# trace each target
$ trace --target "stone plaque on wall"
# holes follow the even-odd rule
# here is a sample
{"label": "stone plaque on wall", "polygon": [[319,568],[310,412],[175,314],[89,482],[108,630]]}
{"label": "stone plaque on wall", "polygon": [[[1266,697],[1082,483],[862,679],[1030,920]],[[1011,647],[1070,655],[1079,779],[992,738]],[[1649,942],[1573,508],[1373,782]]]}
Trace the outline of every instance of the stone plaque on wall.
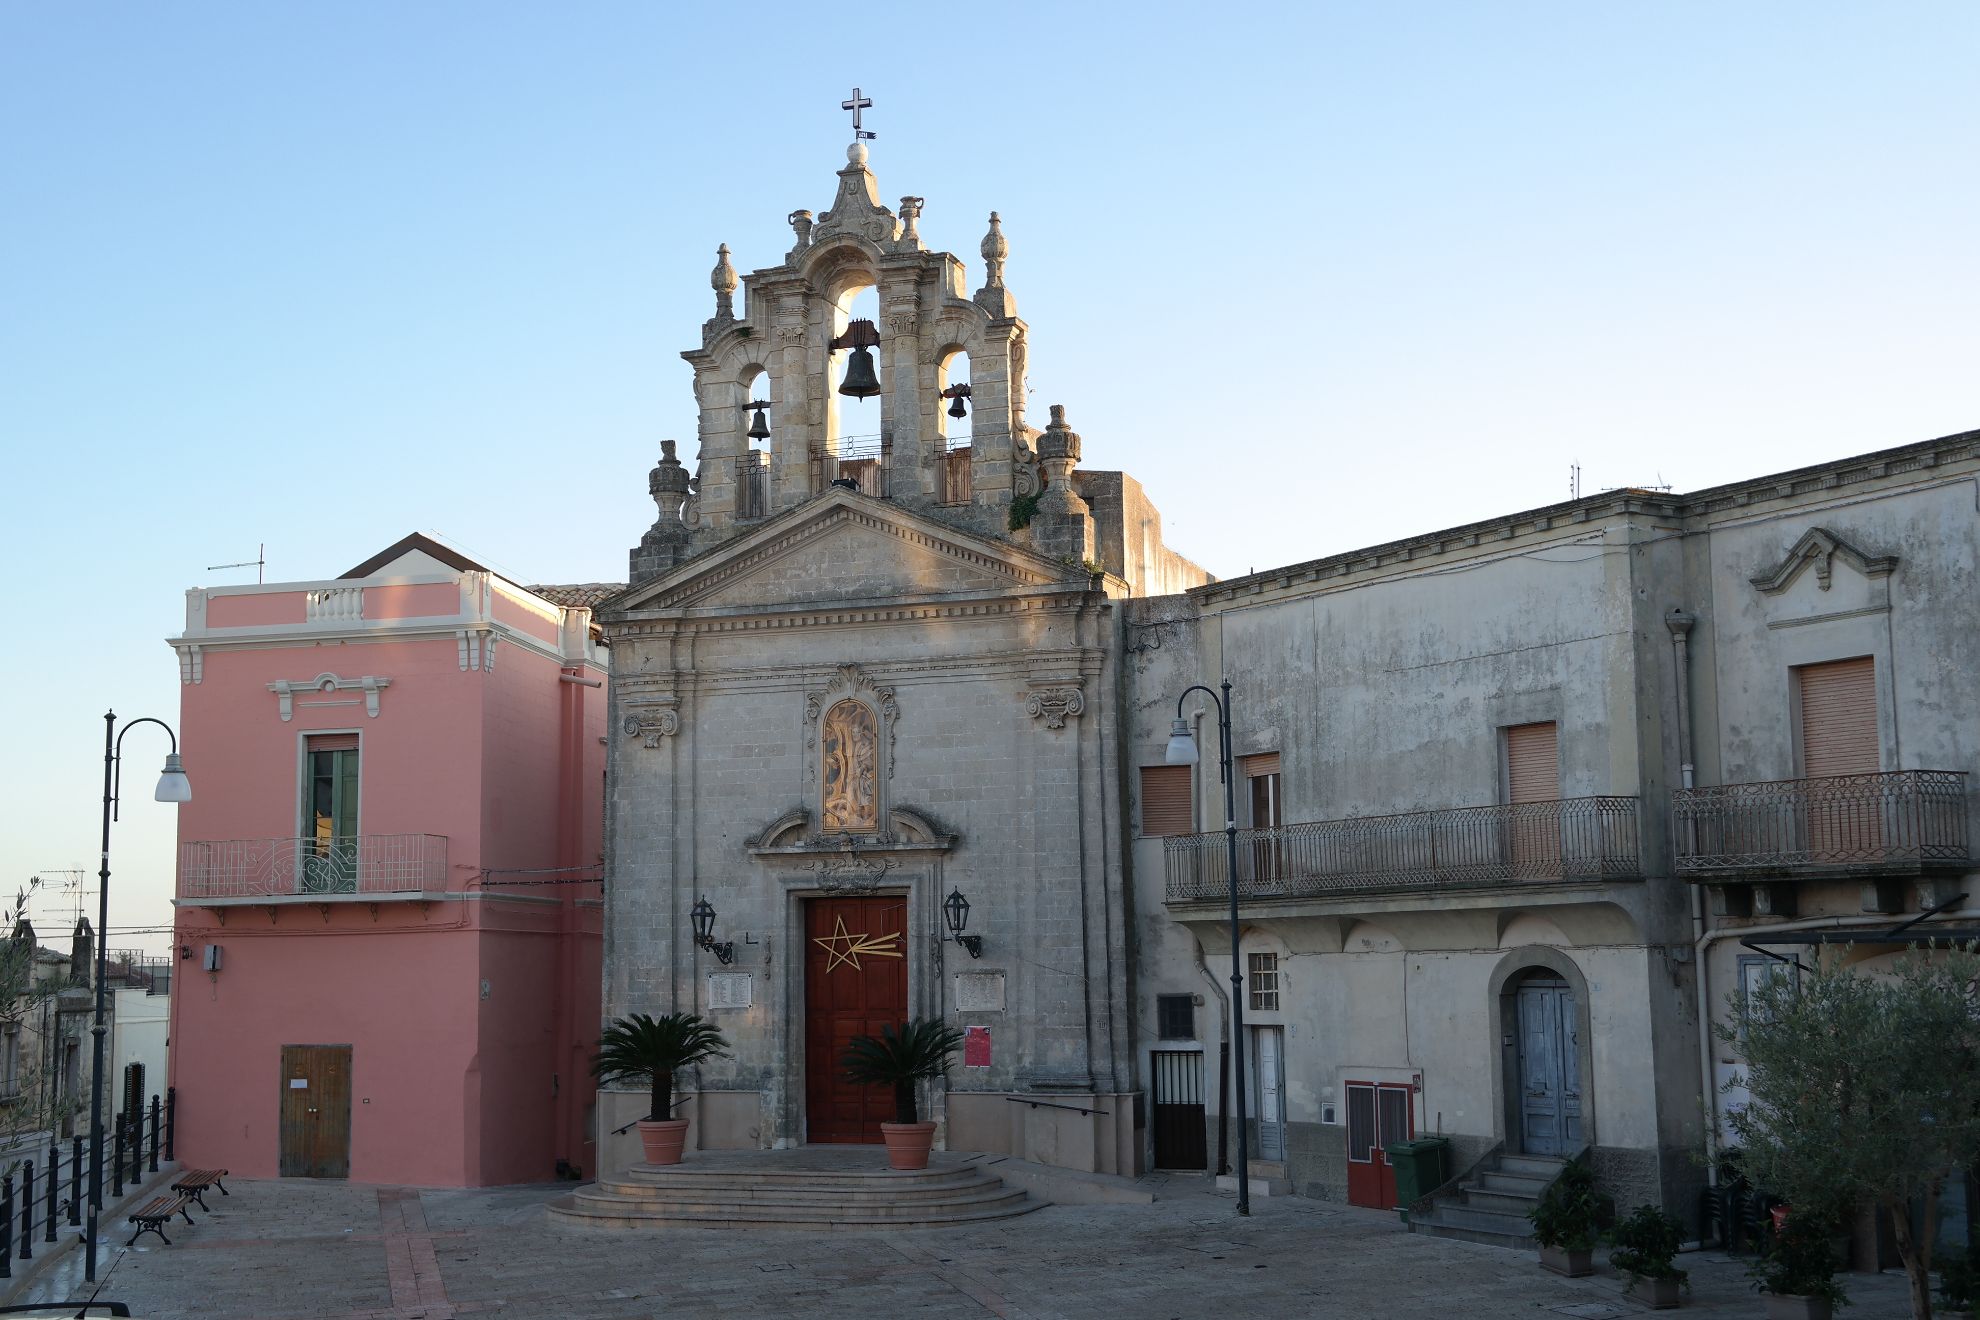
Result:
{"label": "stone plaque on wall", "polygon": [[748,973],[717,972],[708,974],[706,1002],[709,1009],[746,1009],[752,1006],[752,975]]}
{"label": "stone plaque on wall", "polygon": [[1003,1012],[1005,1008],[1005,974],[1001,972],[971,972],[956,974],[956,1012]]}

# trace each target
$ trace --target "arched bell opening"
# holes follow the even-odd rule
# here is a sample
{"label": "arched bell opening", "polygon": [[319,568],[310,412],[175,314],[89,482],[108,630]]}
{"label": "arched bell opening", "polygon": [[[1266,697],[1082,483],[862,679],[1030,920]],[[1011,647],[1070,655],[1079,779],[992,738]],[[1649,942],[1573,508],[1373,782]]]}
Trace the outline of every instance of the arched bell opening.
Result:
{"label": "arched bell opening", "polygon": [[771,511],[772,475],[772,449],[776,436],[777,417],[774,376],[761,365],[750,364],[740,376],[737,405],[745,421],[746,446],[738,461],[736,511],[739,520],[766,517]]}
{"label": "arched bell opening", "polygon": [[[836,462],[835,478],[855,481],[863,492],[877,496],[882,493],[883,440],[885,408],[880,346],[878,342],[879,308],[877,289],[863,273],[847,272],[842,290],[833,303],[833,343],[864,339],[873,342],[843,346],[832,353],[828,373],[828,457]],[[862,335],[861,326],[870,330]]]}
{"label": "arched bell opening", "polygon": [[939,355],[936,369],[935,428],[940,440],[940,452],[937,497],[942,504],[967,504],[972,498],[973,418],[974,406],[970,389],[970,364],[968,352],[952,345]]}

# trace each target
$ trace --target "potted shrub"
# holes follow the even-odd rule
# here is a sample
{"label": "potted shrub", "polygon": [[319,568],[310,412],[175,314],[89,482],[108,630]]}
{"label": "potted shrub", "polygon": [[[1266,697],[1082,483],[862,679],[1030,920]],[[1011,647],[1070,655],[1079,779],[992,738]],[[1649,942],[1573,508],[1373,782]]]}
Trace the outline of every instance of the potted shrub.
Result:
{"label": "potted shrub", "polygon": [[1687,1286],[1688,1273],[1672,1264],[1682,1242],[1682,1224],[1673,1216],[1653,1205],[1642,1205],[1608,1234],[1613,1250],[1609,1262],[1629,1279],[1628,1295],[1653,1309],[1669,1309],[1681,1305],[1681,1289]]}
{"label": "potted shrub", "polygon": [[919,1081],[944,1075],[950,1057],[961,1044],[963,1033],[937,1019],[916,1019],[904,1024],[897,1033],[891,1025],[883,1026],[881,1035],[855,1037],[847,1046],[840,1061],[847,1078],[856,1083],[891,1086],[895,1101],[895,1122],[880,1124],[891,1168],[898,1170],[926,1169],[936,1124],[919,1120],[916,1094]]}
{"label": "potted shrub", "polygon": [[716,1027],[697,1014],[672,1013],[657,1018],[637,1013],[613,1021],[602,1031],[592,1071],[600,1082],[622,1081],[645,1082],[651,1087],[651,1108],[647,1118],[637,1123],[646,1163],[657,1165],[680,1164],[688,1120],[672,1118],[674,1073],[677,1069],[726,1054],[728,1043]]}
{"label": "potted shrub", "polygon": [[1593,1250],[1600,1239],[1603,1225],[1610,1213],[1609,1201],[1596,1188],[1593,1172],[1584,1161],[1574,1160],[1566,1164],[1561,1175],[1546,1189],[1535,1208],[1528,1214],[1540,1252],[1541,1266],[1568,1277],[1582,1277],[1593,1273]]}
{"label": "potted shrub", "polygon": [[1831,1320],[1834,1307],[1847,1301],[1844,1291],[1834,1280],[1837,1267],[1829,1226],[1811,1214],[1781,1216],[1778,1229],[1766,1251],[1749,1269],[1755,1290],[1765,1294],[1767,1320]]}

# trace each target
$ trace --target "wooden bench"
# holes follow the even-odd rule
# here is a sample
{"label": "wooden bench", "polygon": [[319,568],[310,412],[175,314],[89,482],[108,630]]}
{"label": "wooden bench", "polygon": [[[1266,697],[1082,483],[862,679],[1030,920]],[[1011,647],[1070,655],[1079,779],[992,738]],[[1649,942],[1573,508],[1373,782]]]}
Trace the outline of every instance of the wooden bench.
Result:
{"label": "wooden bench", "polygon": [[129,1222],[139,1225],[137,1231],[126,1245],[132,1247],[145,1232],[155,1232],[168,1246],[171,1240],[163,1233],[163,1226],[176,1214],[183,1215],[189,1227],[193,1222],[186,1207],[192,1198],[182,1194],[156,1196],[129,1216]]}
{"label": "wooden bench", "polygon": [[210,1212],[203,1198],[204,1192],[210,1188],[216,1188],[224,1195],[229,1195],[222,1180],[229,1174],[226,1169],[197,1169],[184,1171],[171,1182],[171,1190],[184,1194],[201,1208],[203,1212]]}

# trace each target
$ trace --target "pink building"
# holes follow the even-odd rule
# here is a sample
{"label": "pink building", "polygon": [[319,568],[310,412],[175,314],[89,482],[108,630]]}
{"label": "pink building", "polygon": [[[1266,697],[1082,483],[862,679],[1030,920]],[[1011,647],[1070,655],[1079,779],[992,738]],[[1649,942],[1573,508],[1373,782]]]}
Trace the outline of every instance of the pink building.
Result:
{"label": "pink building", "polygon": [[600,875],[607,665],[589,616],[612,586],[522,587],[426,537],[413,534],[335,580],[189,590],[185,633],[171,640],[182,674],[180,743],[198,794],[180,812],[175,932],[182,972],[172,1006],[170,1084],[177,1088],[177,1155],[247,1177],[315,1176],[439,1186],[506,1184],[594,1168],[590,1057],[600,1013]]}

